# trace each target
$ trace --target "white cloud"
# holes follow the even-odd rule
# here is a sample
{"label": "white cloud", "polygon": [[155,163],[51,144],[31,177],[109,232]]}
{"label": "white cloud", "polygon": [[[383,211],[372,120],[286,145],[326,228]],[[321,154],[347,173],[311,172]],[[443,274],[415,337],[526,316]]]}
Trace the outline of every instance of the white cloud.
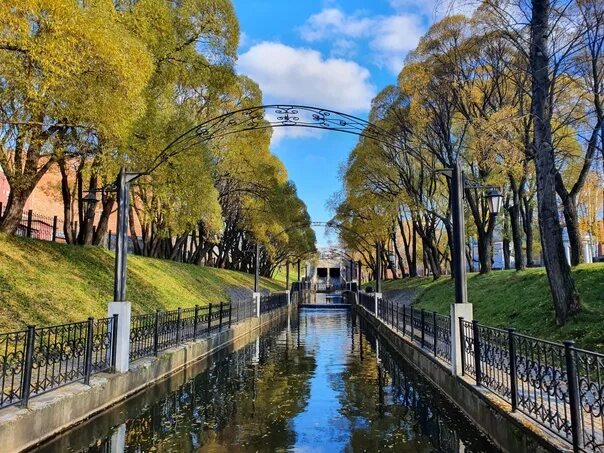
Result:
{"label": "white cloud", "polygon": [[331,50],[330,56],[335,57],[347,58],[349,59],[355,57],[357,54],[357,47],[356,43],[352,40],[342,38],[334,40]]}
{"label": "white cloud", "polygon": [[324,131],[317,129],[298,127],[276,127],[272,129],[271,144],[273,146],[277,146],[283,139],[288,138],[320,138],[324,135]]}
{"label": "white cloud", "polygon": [[352,61],[338,58],[323,58],[319,52],[311,49],[297,48],[274,42],[263,42],[253,46],[239,57],[238,67],[241,73],[248,75],[259,84],[266,98],[271,102],[296,103],[319,106],[351,113],[369,111],[371,101],[375,94],[375,88],[370,82],[370,73],[367,69]]}
{"label": "white cloud", "polygon": [[242,48],[246,46],[249,42],[249,37],[246,33],[242,31],[240,34],[239,43],[239,47]]}
{"label": "white cloud", "polygon": [[[264,96],[265,103],[288,103],[315,106],[352,114],[365,113],[370,109],[371,101],[376,93],[376,89],[370,82],[370,73],[367,69],[352,61],[339,58],[325,58],[317,51],[311,49],[291,47],[277,42],[263,42],[253,46],[238,58],[238,72],[248,75],[259,84]],[[271,143],[276,144],[286,137],[321,137],[322,130],[291,127],[274,129]]]}
{"label": "white cloud", "polygon": [[443,2],[439,0],[423,0],[419,1],[415,0],[389,0],[389,3],[392,8],[397,11],[402,11],[423,14],[428,16],[432,16],[436,15],[436,11],[439,9],[439,5]]}
{"label": "white cloud", "polygon": [[409,13],[421,14],[434,21],[449,15],[462,14],[471,15],[476,9],[480,2],[476,0],[390,0],[389,3],[394,10]]}
{"label": "white cloud", "polygon": [[310,43],[330,39],[334,41],[332,53],[349,56],[353,53],[342,53],[342,48],[338,47],[342,41],[347,42],[347,49],[353,49],[351,40],[367,40],[370,48],[374,52],[375,62],[381,65],[387,65],[395,74],[400,71],[405,54],[416,47],[424,31],[421,15],[415,14],[406,14],[402,13],[390,16],[365,16],[361,13],[348,15],[336,8],[327,8],[309,18],[300,30],[301,37]]}
{"label": "white cloud", "polygon": [[423,28],[415,16],[391,16],[382,20],[380,27],[381,32],[370,42],[370,47],[376,51],[376,59],[378,63],[384,65],[389,68],[392,73],[397,74],[401,71],[403,64],[405,55],[416,47],[424,32]]}
{"label": "white cloud", "polygon": [[398,15],[384,18],[380,22],[379,32],[376,34],[371,43],[372,47],[384,52],[406,52],[415,48],[424,32],[423,28],[416,17],[412,16]]}
{"label": "white cloud", "polygon": [[303,39],[310,42],[318,41],[327,38],[334,33],[348,37],[359,38],[367,35],[371,30],[371,28],[374,24],[374,19],[367,17],[361,17],[347,16],[340,10],[336,8],[327,8],[318,13],[311,16],[300,30]]}

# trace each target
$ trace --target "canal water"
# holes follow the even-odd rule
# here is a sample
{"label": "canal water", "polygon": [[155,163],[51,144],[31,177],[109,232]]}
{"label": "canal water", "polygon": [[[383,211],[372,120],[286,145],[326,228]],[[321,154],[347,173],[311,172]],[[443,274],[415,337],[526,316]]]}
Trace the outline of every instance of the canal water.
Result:
{"label": "canal water", "polygon": [[497,450],[468,420],[404,362],[393,350],[374,336],[371,329],[354,319],[350,310],[318,309],[302,309],[286,322],[263,333],[259,338],[235,352],[222,352],[203,364],[197,373],[175,387],[169,381],[153,386],[122,404],[96,417],[39,448],[39,452],[274,452],[375,452],[386,451],[409,452],[491,452]]}

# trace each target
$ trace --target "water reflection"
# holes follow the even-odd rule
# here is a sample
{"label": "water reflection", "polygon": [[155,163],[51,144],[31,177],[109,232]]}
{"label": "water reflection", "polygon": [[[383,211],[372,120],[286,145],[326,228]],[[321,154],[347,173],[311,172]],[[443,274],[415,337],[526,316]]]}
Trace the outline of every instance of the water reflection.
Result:
{"label": "water reflection", "polygon": [[152,387],[136,397],[62,436],[39,451],[165,452],[218,451],[240,452],[314,451],[414,451],[494,451],[493,447],[464,417],[417,375],[384,343],[377,340],[370,329],[353,319],[349,310],[301,310],[299,318],[294,316],[236,352],[218,354],[195,376],[177,387],[167,382]]}

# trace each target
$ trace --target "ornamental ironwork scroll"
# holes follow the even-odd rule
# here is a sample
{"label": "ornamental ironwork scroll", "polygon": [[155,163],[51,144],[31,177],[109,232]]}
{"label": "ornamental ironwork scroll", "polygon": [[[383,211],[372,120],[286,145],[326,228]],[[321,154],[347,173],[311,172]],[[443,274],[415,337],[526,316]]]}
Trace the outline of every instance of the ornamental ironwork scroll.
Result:
{"label": "ornamental ironwork scroll", "polygon": [[351,115],[332,110],[309,106],[281,104],[256,106],[228,112],[200,124],[186,131],[167,145],[154,160],[146,172],[149,173],[172,157],[188,150],[198,145],[234,134],[256,130],[271,129],[286,127],[298,127],[347,133],[367,138],[387,146],[400,147],[400,140],[395,134],[368,121]]}

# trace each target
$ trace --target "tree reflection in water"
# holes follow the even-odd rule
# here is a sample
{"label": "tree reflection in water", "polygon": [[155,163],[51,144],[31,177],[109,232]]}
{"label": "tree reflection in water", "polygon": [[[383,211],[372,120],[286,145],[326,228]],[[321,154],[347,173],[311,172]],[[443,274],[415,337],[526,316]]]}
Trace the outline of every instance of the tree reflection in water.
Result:
{"label": "tree reflection in water", "polygon": [[194,378],[186,380],[184,373],[154,386],[44,446],[40,451],[141,452],[208,452],[339,451],[378,452],[382,451],[423,452],[471,452],[495,450],[468,420],[404,362],[383,342],[379,342],[371,329],[345,311],[300,310],[299,319],[294,309],[291,320],[266,331],[256,340],[235,352],[220,351],[206,363],[185,371]]}
{"label": "tree reflection in water", "polygon": [[[352,400],[364,398],[357,393],[373,392],[377,401],[374,411],[366,410],[362,416],[366,419],[362,429],[357,432],[353,431],[350,446],[351,451],[376,451],[380,450],[442,452],[490,452],[497,451],[496,447],[474,427],[471,421],[410,366],[386,341],[379,339],[371,326],[360,320],[360,328],[356,332],[355,342],[364,353],[359,352],[359,360],[364,363],[360,367],[373,370],[370,381],[363,384],[374,385],[374,390],[368,390],[352,380],[345,380],[351,383],[347,388],[347,399]],[[352,370],[351,375],[358,375],[358,371]],[[354,363],[350,366],[360,366]],[[371,350],[369,355],[367,349]]]}

